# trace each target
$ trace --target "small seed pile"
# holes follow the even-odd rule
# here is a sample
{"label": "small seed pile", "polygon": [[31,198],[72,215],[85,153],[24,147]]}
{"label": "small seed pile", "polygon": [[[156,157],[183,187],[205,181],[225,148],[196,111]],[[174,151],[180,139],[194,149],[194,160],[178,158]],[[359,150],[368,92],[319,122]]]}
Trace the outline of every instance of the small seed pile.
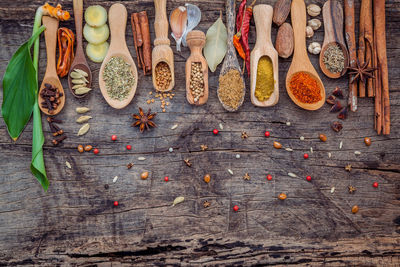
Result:
{"label": "small seed pile", "polygon": [[344,68],[344,55],[342,49],[336,43],[334,44],[329,45],[324,54],[323,61],[326,67],[330,72],[335,73],[341,72]]}
{"label": "small seed pile", "polygon": [[236,110],[239,106],[242,101],[244,94],[243,85],[243,81],[239,71],[235,69],[231,69],[226,73],[224,75],[220,76],[219,81],[218,96],[221,102],[232,109]]}
{"label": "small seed pile", "polygon": [[46,83],[45,82],[44,88],[40,91],[40,95],[42,98],[44,100],[40,103],[42,108],[47,109],[50,114],[53,114],[56,109],[61,102],[61,97],[63,97],[63,93],[56,87],[50,84]]}
{"label": "small seed pile", "polygon": [[[170,102],[166,100],[171,99],[175,96],[175,93],[167,93],[155,92],[154,97],[155,98],[149,99],[145,102],[148,104],[155,103],[155,102],[157,98],[159,99],[161,103],[160,107],[162,108],[162,112],[166,112],[166,106],[170,106]],[[151,90],[148,95],[153,96],[153,92]]]}
{"label": "small seed pile", "polygon": [[72,79],[71,81],[73,85],[72,89],[73,89],[75,94],[78,95],[82,95],[86,94],[93,89],[87,87],[89,83],[88,79],[87,81],[88,74],[84,71],[80,69],[75,69],[71,72],[70,76]]}
{"label": "small seed pile", "polygon": [[127,98],[133,87],[136,81],[131,69],[131,65],[126,62],[122,57],[113,57],[106,63],[103,74],[103,78],[109,97],[116,100],[122,100]]}
{"label": "small seed pile", "polygon": [[156,65],[155,70],[155,79],[157,87],[161,90],[167,90],[170,85],[171,81],[172,81],[172,77],[170,69],[167,63],[163,62],[160,62]]}
{"label": "small seed pile", "polygon": [[194,98],[194,102],[197,102],[201,96],[202,97],[204,94],[204,80],[203,73],[201,69],[203,65],[199,62],[192,62],[191,66],[190,83],[190,88],[192,95]]}

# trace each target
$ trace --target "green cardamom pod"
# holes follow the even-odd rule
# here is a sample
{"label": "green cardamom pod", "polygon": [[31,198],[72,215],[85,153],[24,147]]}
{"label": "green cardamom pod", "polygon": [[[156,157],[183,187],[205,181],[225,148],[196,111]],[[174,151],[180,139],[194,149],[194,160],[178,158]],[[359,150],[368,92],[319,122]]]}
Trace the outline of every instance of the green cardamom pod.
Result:
{"label": "green cardamom pod", "polygon": [[81,74],[82,76],[87,77],[88,77],[88,74],[84,71],[80,69],[74,69],[74,71]]}
{"label": "green cardamom pod", "polygon": [[90,127],[89,123],[87,123],[83,125],[79,130],[77,134],[77,136],[81,136],[85,134],[89,131]]}
{"label": "green cardamom pod", "polygon": [[85,116],[81,116],[75,121],[78,123],[84,123],[89,121],[92,117],[91,116],[83,115]]}
{"label": "green cardamom pod", "polygon": [[83,78],[83,75],[77,72],[74,71],[70,73],[70,77],[74,79],[79,79]]}
{"label": "green cardamom pod", "polygon": [[77,113],[82,114],[87,112],[91,110],[90,109],[86,107],[77,107],[76,110]]}
{"label": "green cardamom pod", "polygon": [[73,86],[72,89],[76,89],[87,86],[84,84],[77,84]]}
{"label": "green cardamom pod", "polygon": [[71,80],[72,84],[85,84],[85,81],[82,79],[73,79]]}
{"label": "green cardamom pod", "polygon": [[76,95],[82,95],[87,93],[92,90],[91,88],[83,87],[76,89],[75,92]]}

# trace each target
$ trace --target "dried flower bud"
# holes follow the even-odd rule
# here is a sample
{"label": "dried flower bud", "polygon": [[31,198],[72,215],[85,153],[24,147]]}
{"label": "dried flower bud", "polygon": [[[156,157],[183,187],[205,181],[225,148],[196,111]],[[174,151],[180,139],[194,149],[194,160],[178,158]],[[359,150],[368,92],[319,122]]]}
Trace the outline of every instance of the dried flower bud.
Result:
{"label": "dried flower bud", "polygon": [[320,53],[321,49],[321,45],[317,42],[312,42],[308,47],[308,52],[312,54],[315,54],[316,55]]}

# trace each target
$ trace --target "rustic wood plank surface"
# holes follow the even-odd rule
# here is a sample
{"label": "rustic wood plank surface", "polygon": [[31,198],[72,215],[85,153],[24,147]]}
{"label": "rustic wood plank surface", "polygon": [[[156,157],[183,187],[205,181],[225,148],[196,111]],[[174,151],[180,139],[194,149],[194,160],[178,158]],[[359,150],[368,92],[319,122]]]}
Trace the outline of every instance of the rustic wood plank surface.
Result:
{"label": "rustic wood plank surface", "polygon": [[[52,147],[49,126],[43,122],[46,140],[44,152],[50,186],[46,194],[30,172],[32,124],[28,124],[20,139],[15,144],[8,136],[4,121],[0,121],[0,265],[83,265],[87,266],[174,265],[280,265],[341,266],[345,265],[372,266],[400,266],[400,240],[400,70],[398,63],[400,56],[400,1],[386,1],[392,129],[391,136],[377,136],[373,128],[373,99],[359,99],[359,112],[351,113],[340,133],[335,133],[329,128],[336,115],[330,113],[327,105],[315,112],[301,110],[292,103],[284,89],[285,76],[292,58],[280,61],[280,101],[272,108],[257,108],[252,105],[247,90],[244,105],[235,113],[226,113],[215,96],[220,68],[209,76],[210,96],[207,105],[193,108],[185,99],[185,61],[189,54],[189,48],[177,54],[173,40],[176,78],[175,95],[165,113],[161,112],[160,103],[146,104],[152,90],[151,77],[144,77],[140,71],[137,93],[131,104],[123,110],[115,110],[108,106],[97,87],[100,64],[90,63],[94,78],[95,90],[83,99],[76,99],[66,90],[67,99],[65,108],[58,117],[65,122],[61,125],[69,137],[60,147]],[[0,3],[0,73],[4,73],[7,63],[19,45],[30,36],[36,8],[44,2],[36,0],[7,0]],[[159,127],[143,135],[130,126],[132,113],[137,112],[138,105],[159,112],[155,120]],[[224,1],[217,0],[196,1],[202,11],[202,19],[198,29],[206,31],[224,9]],[[91,108],[91,131],[86,135],[78,138],[75,108],[83,105]],[[154,13],[152,0],[123,1],[130,13],[141,10],[148,11],[152,37],[154,38]],[[318,56],[309,56],[324,82],[328,94],[337,86],[347,89],[347,79],[331,80],[323,75],[318,66]],[[99,156],[92,153],[79,154],[76,149],[78,144],[91,144],[101,150]],[[131,30],[128,22],[126,36],[130,51],[136,61]],[[45,71],[45,48],[41,41],[40,81]],[[276,140],[295,151],[275,150],[271,144]],[[85,1],[84,6],[100,4],[108,8],[114,1]],[[311,40],[323,43],[323,30],[322,26]],[[185,1],[168,1],[167,13]],[[186,201],[172,208],[173,199],[182,194]],[[224,128],[217,137],[210,132],[221,123]],[[145,170],[151,172],[148,180],[141,180],[138,175]],[[212,178],[209,184],[203,183],[202,176],[209,172]],[[278,201],[277,195],[283,191],[289,196],[285,201]],[[319,141],[318,133],[325,133],[328,137],[326,144]],[[255,29],[252,23],[250,35],[252,48],[255,40]],[[369,148],[362,141],[366,135],[374,141]],[[72,11],[72,1],[61,1],[67,10]],[[354,194],[349,194],[347,188],[351,184],[358,189]],[[351,213],[352,205],[359,205],[360,211],[356,214]],[[183,162],[188,157],[194,165],[190,169]],[[241,140],[241,131],[246,131],[250,138]],[[118,134],[118,141],[110,142],[111,134]],[[241,178],[246,172],[252,177],[248,182]],[[61,25],[73,28],[73,19]],[[259,3],[275,4],[273,0],[258,0]],[[343,168],[347,164],[354,166],[350,173]],[[202,143],[209,147],[204,153],[199,149]],[[134,167],[128,171],[125,165],[133,161]],[[267,172],[273,175],[272,182],[265,179]],[[212,202],[210,207],[202,208],[205,200]],[[265,129],[272,134],[268,139],[263,136]],[[130,152],[125,149],[126,143],[134,146]],[[297,178],[288,177],[287,172],[298,174]],[[240,206],[238,213],[231,210],[234,205]],[[311,154],[308,160],[302,159],[305,152]],[[372,188],[373,181],[379,182],[379,188]],[[65,161],[70,161],[72,169],[66,168]],[[165,175],[170,177],[168,184],[162,180]],[[312,183],[305,180],[307,175],[312,175]],[[274,41],[277,29],[274,25],[272,31]],[[361,2],[356,1],[357,17]],[[117,207],[112,206],[114,199],[121,204]],[[170,130],[173,124],[179,124],[175,130]],[[138,161],[138,157],[146,157],[146,161]],[[324,0],[315,0],[321,7]],[[115,176],[119,177],[116,183],[111,182]],[[67,89],[67,80],[61,81]],[[362,155],[353,154],[357,149]]]}

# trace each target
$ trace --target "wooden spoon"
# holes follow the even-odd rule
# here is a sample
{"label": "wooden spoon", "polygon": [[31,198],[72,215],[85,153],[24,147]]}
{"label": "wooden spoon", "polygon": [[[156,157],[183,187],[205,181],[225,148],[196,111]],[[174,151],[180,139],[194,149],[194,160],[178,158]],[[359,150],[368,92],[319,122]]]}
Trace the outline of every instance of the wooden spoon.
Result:
{"label": "wooden spoon", "polygon": [[[334,0],[329,0],[324,3],[323,9],[323,13],[324,29],[325,33],[324,36],[324,40],[320,54],[319,61],[320,67],[324,74],[330,78],[338,78],[342,76],[346,73],[349,60],[348,52],[345,43],[343,33],[343,9],[340,1]],[[344,57],[344,67],[341,72],[333,73],[328,70],[323,62],[324,54],[329,45],[336,44],[340,47],[343,53]]]}
{"label": "wooden spoon", "polygon": [[219,94],[220,88],[218,85],[217,93],[219,100],[224,108],[228,111],[233,112],[235,111],[243,104],[245,92],[245,84],[243,76],[241,72],[241,69],[238,62],[235,49],[232,42],[235,31],[235,20],[236,16],[235,11],[235,0],[226,0],[226,4],[227,30],[228,34],[227,43],[227,51],[221,70],[219,77],[221,77],[231,70],[237,70],[240,74],[240,76],[243,82],[243,95],[239,103],[237,108],[235,109],[229,106],[222,102]]}
{"label": "wooden spoon", "polygon": [[[45,75],[41,84],[38,96],[38,101],[41,111],[47,115],[55,115],[59,113],[63,109],[65,102],[65,93],[63,89],[62,85],[58,77],[56,69],[56,49],[57,33],[59,22],[57,19],[47,16],[43,16],[42,20],[43,24],[46,28],[44,32],[45,36],[46,49],[47,59],[47,63]],[[41,96],[41,92],[45,86],[45,84],[49,84],[57,88],[59,92],[63,94],[60,98],[61,102],[55,109],[50,112],[47,108],[43,108],[41,103],[45,100]]]}
{"label": "wooden spoon", "polygon": [[[174,75],[174,63],[173,52],[170,46],[170,41],[168,38],[168,21],[166,13],[166,0],[154,0],[155,10],[155,20],[154,24],[155,30],[155,34],[154,47],[152,51],[152,79],[154,88],[158,91],[166,92],[172,90],[175,84]],[[171,74],[172,79],[169,85],[166,89],[158,87],[156,81],[156,67],[160,62],[165,62],[169,67]]]}
{"label": "wooden spoon", "polygon": [[[112,5],[109,10],[109,23],[111,35],[111,43],[106,56],[101,66],[99,74],[99,83],[100,89],[104,98],[110,106],[116,109],[121,109],[125,107],[130,103],[134,96],[136,91],[138,80],[137,68],[133,60],[126,44],[125,38],[125,34],[127,19],[127,11],[124,5],[118,3]],[[130,92],[126,98],[122,100],[113,99],[108,95],[107,90],[105,83],[103,79],[103,74],[105,67],[108,62],[112,57],[122,57],[124,61],[130,65],[132,73],[135,79],[134,85],[132,87]]]}
{"label": "wooden spoon", "polygon": [[[286,89],[288,94],[294,103],[300,107],[307,110],[316,110],[320,108],[324,104],[325,100],[325,89],[323,84],[321,80],[316,71],[312,65],[309,59],[306,48],[306,34],[305,30],[306,26],[306,9],[305,5],[304,0],[293,0],[291,6],[291,19],[293,27],[294,35],[294,53],[292,62],[286,77]],[[308,74],[316,80],[321,90],[321,100],[315,103],[310,104],[301,102],[293,95],[289,86],[292,76],[299,72],[303,72]]]}
{"label": "wooden spoon", "polygon": [[[256,106],[265,107],[274,105],[278,102],[279,98],[279,77],[278,58],[278,54],[273,45],[271,39],[271,28],[273,12],[273,8],[269,5],[257,5],[253,8],[254,20],[255,20],[257,37],[255,46],[251,53],[250,58],[250,64],[251,72],[250,76],[251,90],[251,99],[252,103]],[[271,59],[273,67],[273,77],[275,82],[274,86],[274,90],[272,94],[268,100],[263,101],[259,101],[255,95],[255,91],[257,78],[257,73],[258,63],[261,57],[266,56]],[[263,76],[258,78],[263,79]]]}
{"label": "wooden spoon", "polygon": [[[205,59],[202,54],[202,50],[204,46],[206,41],[206,37],[203,31],[195,30],[188,33],[186,39],[189,47],[191,51],[191,55],[189,57],[186,62],[186,95],[187,101],[191,104],[198,105],[202,105],[206,103],[208,99],[208,65]],[[195,102],[190,88],[191,72],[191,67],[192,63],[197,63],[197,62],[201,63],[201,70],[203,74],[204,86],[203,96],[200,97],[198,101]]]}
{"label": "wooden spoon", "polygon": [[79,69],[87,73],[88,77],[85,78],[90,82],[85,87],[91,88],[92,79],[92,75],[88,64],[85,57],[82,44],[82,28],[83,6],[83,0],[73,0],[74,15],[76,31],[76,53],[68,74],[68,82],[69,88],[72,94],[77,98],[82,98],[88,94],[79,95],[75,94],[74,90],[72,89],[73,85],[71,81],[72,81],[70,74],[75,69]]}

